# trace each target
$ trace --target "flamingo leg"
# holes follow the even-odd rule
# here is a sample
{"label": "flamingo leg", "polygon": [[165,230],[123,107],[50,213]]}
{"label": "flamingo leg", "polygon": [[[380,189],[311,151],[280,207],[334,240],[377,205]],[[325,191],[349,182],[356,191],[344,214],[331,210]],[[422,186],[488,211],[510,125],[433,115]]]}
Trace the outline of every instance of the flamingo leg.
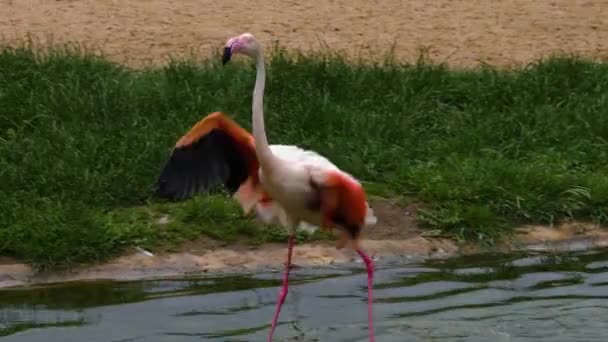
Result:
{"label": "flamingo leg", "polygon": [[288,240],[288,250],[287,261],[285,264],[285,268],[282,288],[279,294],[276,308],[272,323],[270,332],[268,338],[268,342],[271,342],[276,326],[276,325],[281,308],[282,305],[288,292],[288,280],[290,268],[293,249],[294,244],[295,240],[295,233],[290,233]]}
{"label": "flamingo leg", "polygon": [[361,256],[366,266],[368,275],[368,322],[369,338],[370,342],[374,342],[373,316],[373,298],[372,294],[373,282],[374,264],[372,259],[360,249],[356,249],[357,253]]}

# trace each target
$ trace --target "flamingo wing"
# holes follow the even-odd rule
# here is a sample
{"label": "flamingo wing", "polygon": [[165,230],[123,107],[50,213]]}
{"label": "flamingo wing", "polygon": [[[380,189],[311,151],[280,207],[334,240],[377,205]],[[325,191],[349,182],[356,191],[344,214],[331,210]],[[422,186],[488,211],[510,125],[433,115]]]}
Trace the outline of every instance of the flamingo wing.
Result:
{"label": "flamingo wing", "polygon": [[206,192],[217,186],[223,185],[231,195],[241,191],[245,187],[257,184],[259,164],[255,152],[253,137],[236,123],[220,112],[216,112],[209,115],[197,123],[177,142],[156,183],[153,190],[160,197],[176,200],[183,200],[191,197],[197,193]]}

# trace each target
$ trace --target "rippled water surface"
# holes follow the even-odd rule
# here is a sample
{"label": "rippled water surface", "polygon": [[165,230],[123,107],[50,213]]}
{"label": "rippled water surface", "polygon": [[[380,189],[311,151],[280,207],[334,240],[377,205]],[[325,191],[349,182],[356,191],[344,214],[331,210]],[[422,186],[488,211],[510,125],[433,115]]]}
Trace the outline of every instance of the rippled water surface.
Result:
{"label": "rippled water surface", "polygon": [[[580,254],[511,256],[489,255],[429,262],[404,266],[386,265],[377,271],[375,285],[375,328],[378,341],[608,341],[608,251],[594,251]],[[0,291],[0,340],[8,342],[143,341],[264,341],[274,309],[280,278],[280,273],[265,273],[252,276],[132,282],[94,282]],[[367,341],[366,281],[364,268],[359,264],[350,268],[294,269],[289,294],[283,308],[275,337],[276,341]]]}

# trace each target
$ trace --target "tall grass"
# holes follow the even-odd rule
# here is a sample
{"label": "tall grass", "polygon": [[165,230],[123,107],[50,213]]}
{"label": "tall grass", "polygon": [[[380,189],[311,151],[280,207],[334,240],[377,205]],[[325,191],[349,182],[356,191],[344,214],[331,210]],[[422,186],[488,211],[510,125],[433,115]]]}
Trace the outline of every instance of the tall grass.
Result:
{"label": "tall grass", "polygon": [[[278,50],[269,62],[265,102],[269,140],[274,143],[296,144],[325,154],[341,167],[365,181],[381,183],[396,193],[425,204],[420,216],[421,224],[466,238],[491,238],[516,222],[549,222],[568,217],[608,222],[608,65],[569,57],[556,57],[512,71],[483,68],[472,70],[454,70],[422,61],[411,66],[391,63],[387,65],[349,64],[339,57],[307,56],[292,57]],[[228,113],[249,130],[252,87],[255,75],[251,63],[237,63],[222,67],[216,59],[200,64],[183,61],[156,68],[134,71],[95,57],[60,51],[41,57],[28,48],[5,49],[0,54],[0,253],[15,255],[37,263],[48,264],[103,258],[123,246],[138,243],[159,243],[168,237],[156,227],[137,219],[115,221],[117,208],[146,204],[150,188],[176,139],[203,116],[216,110]],[[244,226],[232,235],[247,231],[250,222],[240,217],[236,206],[213,197],[193,205],[201,210],[213,204],[224,215],[211,221],[200,215],[191,223],[210,226],[223,220]]]}

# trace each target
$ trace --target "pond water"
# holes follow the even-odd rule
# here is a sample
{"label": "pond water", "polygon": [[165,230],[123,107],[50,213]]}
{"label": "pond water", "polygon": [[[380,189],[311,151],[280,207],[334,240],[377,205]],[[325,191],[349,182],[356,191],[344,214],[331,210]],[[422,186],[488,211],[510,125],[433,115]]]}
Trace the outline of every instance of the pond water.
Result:
{"label": "pond water", "polygon": [[[374,317],[377,341],[606,341],[608,333],[608,250],[552,255],[485,255],[404,265],[399,263],[379,262],[380,269],[376,272]],[[128,282],[99,282],[77,283],[0,291],[0,340],[8,342],[39,342],[222,341],[265,341],[273,312],[281,276],[278,271],[245,276],[233,276]],[[292,272],[290,291],[280,317],[274,341],[367,341],[366,274],[362,263],[336,268],[299,268]]]}

